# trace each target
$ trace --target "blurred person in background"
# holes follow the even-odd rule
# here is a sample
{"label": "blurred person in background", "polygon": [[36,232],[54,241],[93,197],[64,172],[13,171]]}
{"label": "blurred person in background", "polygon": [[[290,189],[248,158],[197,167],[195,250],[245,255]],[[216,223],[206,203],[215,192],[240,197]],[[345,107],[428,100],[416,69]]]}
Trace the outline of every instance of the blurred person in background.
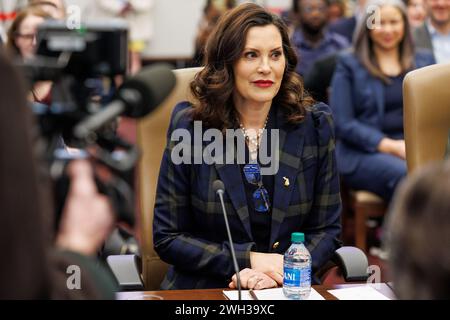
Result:
{"label": "blurred person in background", "polygon": [[[7,53],[14,59],[24,61],[30,61],[35,57],[36,49],[36,35],[38,26],[46,20],[52,18],[49,14],[38,7],[33,6],[26,8],[19,13],[8,31],[8,41],[6,45]],[[42,103],[48,105],[50,104],[50,93],[52,86],[52,81],[37,81],[34,85],[30,92],[29,99],[31,101]]]}
{"label": "blurred person in background", "polygon": [[427,15],[425,9],[424,4],[424,0],[404,0],[404,4],[405,3],[407,7],[408,17],[411,28],[415,29],[416,28],[422,25]]}
{"label": "blurred person in background", "polygon": [[399,299],[450,299],[450,170],[450,159],[445,161],[431,164],[421,168],[414,172],[400,185],[393,202],[387,222],[387,238],[386,245],[390,253],[389,264],[392,275],[394,291]]}
{"label": "blurred person in background", "polygon": [[[99,266],[95,256],[112,228],[114,221],[113,211],[108,199],[97,191],[93,177],[92,168],[88,162],[79,160],[71,163],[68,168],[68,174],[71,179],[71,184],[58,230],[54,230],[54,210],[52,201],[50,181],[47,166],[42,162],[38,147],[41,145],[31,113],[31,109],[27,106],[23,82],[4,54],[0,51],[0,90],[2,98],[0,102],[0,149],[2,153],[0,160],[0,224],[2,228],[0,239],[2,246],[2,262],[0,266],[0,299],[113,299],[116,288],[114,281],[105,270]],[[72,282],[69,278],[72,274],[69,267],[79,268],[78,279]]]}
{"label": "blurred person in background", "polygon": [[285,10],[281,12],[280,16],[285,23],[288,28],[288,33],[290,37],[291,37],[299,21],[299,5],[298,0],[292,0],[292,3],[290,8]]}
{"label": "blurred person in background", "polygon": [[5,42],[7,41],[7,37],[6,33],[9,28],[16,17],[18,12],[26,6],[29,0],[0,0],[0,35],[1,41]]}
{"label": "blurred person in background", "polygon": [[337,150],[338,169],[345,183],[351,188],[373,192],[389,202],[397,185],[406,174],[405,147],[403,132],[403,107],[402,86],[403,78],[408,71],[435,63],[430,51],[415,51],[404,3],[399,0],[376,0],[369,3],[380,8],[380,24],[370,25],[371,12],[367,14],[365,19],[361,21],[355,37],[354,51],[341,53],[332,81],[330,103],[336,120]]}
{"label": "blurred person in background", "polygon": [[427,18],[423,24],[414,30],[414,39],[417,47],[429,49],[433,51],[435,59],[437,63],[443,63],[450,62],[450,0],[423,0],[426,12],[427,12]]}
{"label": "blurred person in background", "polygon": [[328,12],[328,5],[326,0],[297,0],[298,10],[298,23],[293,34],[291,39],[299,57],[299,63],[296,70],[300,75],[304,76],[309,72],[310,68],[314,62],[322,57],[348,47],[350,44],[344,37],[336,33],[331,32],[327,30]]}
{"label": "blurred person in background", "polygon": [[344,0],[328,0],[328,22],[329,24],[334,23],[339,20],[345,17],[346,13],[346,4]]}
{"label": "blurred person in background", "polygon": [[193,66],[202,66],[204,57],[204,51],[208,38],[218,21],[218,20],[223,13],[235,6],[235,0],[224,0],[220,1],[214,0],[207,0],[205,6],[203,10],[203,15],[199,24],[195,41],[195,50],[193,59]]}

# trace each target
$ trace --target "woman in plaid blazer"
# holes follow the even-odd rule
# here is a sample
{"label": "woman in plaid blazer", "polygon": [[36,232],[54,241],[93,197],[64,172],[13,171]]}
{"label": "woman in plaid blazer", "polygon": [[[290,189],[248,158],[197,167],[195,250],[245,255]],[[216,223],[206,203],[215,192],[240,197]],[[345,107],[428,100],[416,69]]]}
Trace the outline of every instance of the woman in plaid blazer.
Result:
{"label": "woman in plaid blazer", "polygon": [[[192,82],[190,87],[197,103],[182,102],[174,108],[168,133],[168,141],[161,165],[154,214],[154,239],[155,249],[163,260],[171,265],[161,287],[167,289],[208,288],[234,286],[234,270],[220,202],[212,188],[212,183],[218,179],[223,181],[226,191],[224,197],[243,287],[259,289],[281,285],[283,278],[283,253],[289,248],[291,232],[305,232],[307,248],[311,251],[313,274],[328,260],[339,246],[341,204],[335,158],[333,122],[329,108],[321,103],[316,105],[303,89],[303,83],[295,71],[297,58],[291,46],[286,28],[281,19],[255,4],[243,4],[230,11],[220,20],[207,45],[205,67]],[[262,156],[263,150],[271,149],[269,165]],[[243,149],[243,156],[238,152]]]}

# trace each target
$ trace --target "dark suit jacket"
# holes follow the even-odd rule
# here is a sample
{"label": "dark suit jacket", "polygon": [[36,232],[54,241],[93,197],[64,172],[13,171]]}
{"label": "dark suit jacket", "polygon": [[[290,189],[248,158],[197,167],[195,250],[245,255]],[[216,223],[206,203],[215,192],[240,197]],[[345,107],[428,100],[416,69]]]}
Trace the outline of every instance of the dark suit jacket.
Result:
{"label": "dark suit jacket", "polygon": [[337,58],[339,53],[336,52],[325,56],[315,61],[311,67],[309,72],[305,75],[304,80],[304,84],[305,88],[313,97],[317,101],[328,103],[328,89],[331,83],[331,80],[336,66]]}
{"label": "dark suit jacket", "polygon": [[431,36],[427,27],[426,23],[423,23],[422,25],[416,28],[413,32],[413,38],[415,43],[415,47],[418,49],[429,50],[433,55],[435,59],[434,53],[434,50],[431,38]]}
{"label": "dark suit jacket", "polygon": [[[171,265],[161,287],[167,289],[210,288],[227,286],[234,271],[231,259],[230,244],[227,238],[224,220],[219,201],[211,187],[215,179],[221,179],[225,186],[225,203],[237,258],[240,269],[250,267],[249,252],[255,248],[249,217],[246,195],[239,164],[215,164],[175,165],[171,160],[171,153],[176,143],[169,140],[162,160],[156,198],[153,229],[155,249],[162,259]],[[291,232],[305,232],[306,244],[312,255],[313,272],[330,259],[333,253],[340,245],[340,213],[341,207],[338,176],[335,159],[333,121],[328,106],[319,103],[307,115],[304,122],[296,125],[287,124],[280,109],[277,110],[277,122],[280,128],[280,159],[279,170],[274,179],[274,192],[272,201],[272,219],[270,233],[270,252],[283,254],[290,245]],[[186,101],[175,106],[168,133],[168,139],[175,129],[187,129],[192,135],[193,123],[189,115],[190,105]],[[289,178],[290,186],[285,187],[283,177]]]}
{"label": "dark suit jacket", "polygon": [[429,49],[427,50],[433,51],[432,41],[431,40],[431,36],[425,23],[422,24],[422,25],[416,28],[413,32],[413,36],[416,48]]}
{"label": "dark suit jacket", "polygon": [[[340,57],[332,80],[330,102],[336,122],[336,133],[338,140],[336,152],[338,160],[339,171],[345,174],[349,174],[354,171],[359,161],[359,153],[364,152],[371,153],[376,152],[378,144],[385,135],[381,130],[384,113],[384,87],[382,81],[377,78],[373,77],[354,55],[352,52],[343,52]],[[435,63],[433,56],[429,51],[417,51],[415,58],[416,69]]]}

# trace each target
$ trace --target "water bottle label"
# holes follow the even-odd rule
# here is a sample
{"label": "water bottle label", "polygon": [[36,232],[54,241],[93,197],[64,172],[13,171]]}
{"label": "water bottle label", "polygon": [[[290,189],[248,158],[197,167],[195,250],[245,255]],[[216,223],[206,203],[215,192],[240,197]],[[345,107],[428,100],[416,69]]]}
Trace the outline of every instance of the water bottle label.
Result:
{"label": "water bottle label", "polygon": [[309,268],[300,269],[296,268],[284,268],[284,274],[283,285],[285,286],[292,287],[296,287],[301,286],[302,283],[306,283],[311,284],[311,269]]}

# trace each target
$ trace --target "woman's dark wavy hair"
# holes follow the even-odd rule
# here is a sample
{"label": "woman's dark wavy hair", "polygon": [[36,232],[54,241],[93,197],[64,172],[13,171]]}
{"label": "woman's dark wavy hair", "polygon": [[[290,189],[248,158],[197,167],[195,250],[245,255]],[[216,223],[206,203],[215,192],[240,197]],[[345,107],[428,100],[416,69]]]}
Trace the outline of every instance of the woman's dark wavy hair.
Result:
{"label": "woman's dark wavy hair", "polygon": [[194,120],[202,121],[204,126],[221,130],[238,126],[232,97],[235,89],[233,67],[236,62],[241,56],[245,46],[247,33],[250,28],[257,26],[275,25],[281,33],[284,54],[286,58],[286,66],[279,92],[274,99],[274,103],[281,107],[285,113],[287,122],[295,124],[301,122],[304,118],[308,107],[315,101],[305,92],[302,80],[295,70],[298,61],[295,51],[292,47],[289,38],[287,28],[281,18],[268,12],[263,8],[255,4],[247,3],[234,8],[222,16],[207,43],[205,54],[205,68],[198,73],[190,85],[192,93],[196,101],[194,104],[193,115]]}

